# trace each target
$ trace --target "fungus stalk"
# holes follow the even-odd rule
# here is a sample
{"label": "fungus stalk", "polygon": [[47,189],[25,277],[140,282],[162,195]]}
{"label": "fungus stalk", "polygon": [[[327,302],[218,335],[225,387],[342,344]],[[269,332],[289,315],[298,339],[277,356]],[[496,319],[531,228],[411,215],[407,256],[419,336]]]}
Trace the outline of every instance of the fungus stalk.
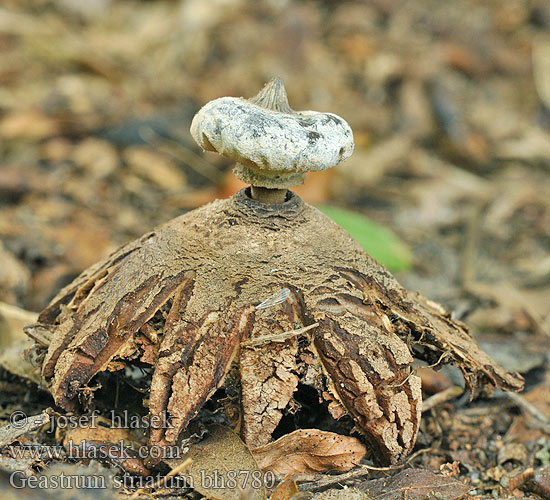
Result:
{"label": "fungus stalk", "polygon": [[267,204],[271,205],[280,204],[286,200],[288,189],[267,188],[251,185],[251,197],[255,200]]}

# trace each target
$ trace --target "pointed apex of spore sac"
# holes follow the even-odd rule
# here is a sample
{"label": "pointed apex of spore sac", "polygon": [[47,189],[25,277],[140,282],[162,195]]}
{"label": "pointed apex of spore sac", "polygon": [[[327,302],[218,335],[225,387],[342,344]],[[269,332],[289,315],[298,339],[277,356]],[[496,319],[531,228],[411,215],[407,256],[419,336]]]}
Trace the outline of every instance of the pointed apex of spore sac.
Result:
{"label": "pointed apex of spore sac", "polygon": [[277,77],[269,81],[258,94],[249,100],[249,102],[270,110],[286,113],[292,113],[293,111],[288,102],[288,99],[285,87],[283,81]]}

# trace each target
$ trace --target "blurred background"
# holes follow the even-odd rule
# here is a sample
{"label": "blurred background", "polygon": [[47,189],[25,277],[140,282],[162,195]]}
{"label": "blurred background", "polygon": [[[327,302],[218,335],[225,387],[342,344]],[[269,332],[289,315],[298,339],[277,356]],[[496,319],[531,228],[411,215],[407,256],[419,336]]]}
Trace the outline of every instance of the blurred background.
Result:
{"label": "blurred background", "polygon": [[284,79],[293,108],[333,112],[347,119],[355,132],[356,151],[347,162],[326,172],[314,174],[296,191],[309,203],[340,207],[360,213],[396,234],[411,256],[392,267],[403,284],[447,305],[471,326],[475,335],[491,343],[511,342],[511,365],[524,353],[522,372],[541,362],[550,336],[550,3],[546,0],[367,1],[205,0],[2,0],[0,7],[0,302],[39,312],[58,290],[95,261],[156,225],[219,197],[227,197],[241,188],[226,160],[213,154],[203,154],[191,140],[188,130],[193,114],[208,101],[221,96],[252,96],[274,75]]}

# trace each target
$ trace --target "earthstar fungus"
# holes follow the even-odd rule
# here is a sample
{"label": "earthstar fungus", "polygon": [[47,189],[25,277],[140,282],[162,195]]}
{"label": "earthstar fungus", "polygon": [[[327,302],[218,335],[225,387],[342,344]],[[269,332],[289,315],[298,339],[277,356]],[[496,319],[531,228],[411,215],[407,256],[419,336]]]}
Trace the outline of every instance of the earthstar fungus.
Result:
{"label": "earthstar fungus", "polygon": [[285,188],[302,182],[304,172],[329,168],[351,154],[354,145],[351,130],[345,121],[333,114],[291,111],[281,81],[273,80],[254,99],[221,98],[200,109],[191,126],[192,135],[204,149],[214,150],[238,162],[235,174],[253,184],[228,199],[218,200],[170,221],[122,248],[88,269],[58,293],[26,333],[36,338],[46,329],[51,335],[51,343],[43,348],[42,374],[57,404],[68,410],[77,410],[92,378],[100,372],[118,370],[125,364],[139,363],[151,366],[153,373],[150,389],[149,412],[169,425],[150,430],[151,445],[173,444],[218,388],[231,386],[241,413],[235,424],[251,450],[270,442],[283,417],[297,410],[295,398],[299,387],[310,386],[335,420],[347,414],[380,463],[394,463],[404,458],[415,445],[421,414],[421,383],[411,366],[413,356],[431,363],[454,362],[462,371],[470,391],[484,383],[507,390],[520,390],[523,378],[500,368],[478,347],[462,323],[453,319],[441,306],[401,287],[391,274],[367,254],[340,226]]}

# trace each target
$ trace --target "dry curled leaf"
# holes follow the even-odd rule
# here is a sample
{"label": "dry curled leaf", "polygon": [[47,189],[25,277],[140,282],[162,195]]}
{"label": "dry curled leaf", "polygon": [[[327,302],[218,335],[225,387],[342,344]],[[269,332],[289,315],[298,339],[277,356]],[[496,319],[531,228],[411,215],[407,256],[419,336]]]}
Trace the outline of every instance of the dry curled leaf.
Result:
{"label": "dry curled leaf", "polygon": [[350,470],[359,463],[366,453],[366,448],[360,441],[355,438],[315,429],[300,429],[282,437],[273,442],[253,450],[253,454],[259,465],[263,470],[269,470],[278,475],[283,475],[297,473],[306,473],[321,472],[332,470],[343,472]]}
{"label": "dry curled leaf", "polygon": [[264,482],[269,485],[273,484],[273,479],[261,472],[254,458],[246,446],[237,434],[227,427],[215,425],[209,428],[209,437],[193,446],[188,453],[182,458],[166,460],[170,467],[175,468],[189,458],[193,461],[186,470],[184,476],[192,478],[188,481],[196,491],[209,498],[219,500],[240,500],[245,491],[248,500],[262,500],[266,498]]}
{"label": "dry curled leaf", "polygon": [[270,497],[270,500],[290,500],[294,498],[299,492],[296,482],[291,476],[280,483],[276,489]]}
{"label": "dry curled leaf", "polygon": [[427,498],[437,498],[433,495],[437,493],[446,500],[458,500],[465,497],[469,490],[468,486],[452,478],[436,474],[428,470],[416,469],[406,469],[391,477],[387,478],[366,481],[360,484],[358,488],[378,500],[399,500],[405,498],[409,500],[423,500]]}
{"label": "dry curled leaf", "polygon": [[0,428],[0,447],[8,445],[12,443],[25,434],[39,429],[50,422],[50,416],[48,413],[44,412],[38,415],[27,417],[21,411],[21,418],[14,418],[13,422]]}
{"label": "dry curled leaf", "polygon": [[29,338],[24,340],[13,342],[8,346],[0,351],[0,367],[9,372],[20,377],[31,381],[45,389],[40,373],[40,369],[31,362],[25,358],[25,354],[33,347],[33,343]]}
{"label": "dry curled leaf", "polygon": [[353,488],[346,488],[339,490],[329,490],[318,494],[313,497],[313,500],[369,500],[372,498],[360,490]]}

